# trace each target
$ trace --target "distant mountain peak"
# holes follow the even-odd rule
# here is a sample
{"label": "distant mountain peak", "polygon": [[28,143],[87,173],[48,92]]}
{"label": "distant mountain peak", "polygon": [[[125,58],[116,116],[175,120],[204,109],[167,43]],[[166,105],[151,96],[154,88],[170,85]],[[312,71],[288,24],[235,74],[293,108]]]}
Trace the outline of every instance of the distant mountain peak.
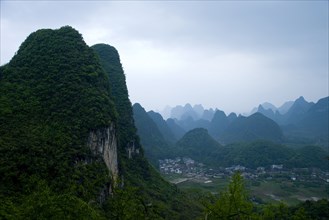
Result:
{"label": "distant mountain peak", "polygon": [[294,103],[294,101],[287,101],[278,108],[279,113],[282,114],[282,115],[287,113]]}
{"label": "distant mountain peak", "polygon": [[301,95],[298,99],[297,98],[295,102],[306,102],[305,98],[302,96]]}
{"label": "distant mountain peak", "polygon": [[[258,107],[258,111],[262,111],[266,109],[262,106],[262,105],[261,103]],[[255,113],[256,113],[256,112],[255,111]]]}
{"label": "distant mountain peak", "polygon": [[177,149],[181,152],[181,155],[188,156],[192,158],[192,159],[196,159],[200,161],[206,162],[206,156],[211,154],[215,152],[221,148],[222,146],[215,140],[210,136],[207,129],[201,128],[196,128],[192,130],[191,130],[184,135],[177,143],[176,145]]}
{"label": "distant mountain peak", "polygon": [[136,103],[132,105],[134,106],[132,107],[142,109],[145,111],[145,110],[141,105],[140,103]]}
{"label": "distant mountain peak", "polygon": [[192,109],[192,105],[190,103],[186,103],[184,107],[185,108]]}
{"label": "distant mountain peak", "polygon": [[203,105],[201,104],[196,104],[192,107],[194,108],[198,108],[202,107],[203,109]]}
{"label": "distant mountain peak", "polygon": [[268,102],[264,102],[262,105],[263,108],[267,110],[270,109],[274,112],[277,110],[277,107],[274,105]]}

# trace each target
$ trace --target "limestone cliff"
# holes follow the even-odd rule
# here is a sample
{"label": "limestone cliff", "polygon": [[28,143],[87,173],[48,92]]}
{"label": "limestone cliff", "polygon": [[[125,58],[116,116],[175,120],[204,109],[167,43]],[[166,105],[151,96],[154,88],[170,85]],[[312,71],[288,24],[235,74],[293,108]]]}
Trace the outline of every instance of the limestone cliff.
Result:
{"label": "limestone cliff", "polygon": [[115,127],[113,123],[110,126],[92,130],[89,133],[88,141],[87,145],[91,150],[94,155],[102,157],[106,165],[109,170],[114,181],[115,183],[118,177],[118,170],[117,147],[117,137]]}
{"label": "limestone cliff", "polygon": [[128,143],[126,149],[128,154],[128,158],[131,159],[132,159],[132,158],[134,154],[139,154],[140,152],[139,148],[136,148],[135,143],[135,141],[132,141]]}

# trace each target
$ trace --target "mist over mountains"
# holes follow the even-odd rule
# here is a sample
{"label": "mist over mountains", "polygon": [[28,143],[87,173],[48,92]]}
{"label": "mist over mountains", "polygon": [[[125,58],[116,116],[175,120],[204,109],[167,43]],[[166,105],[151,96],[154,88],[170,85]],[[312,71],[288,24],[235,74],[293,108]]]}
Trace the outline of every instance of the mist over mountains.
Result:
{"label": "mist over mountains", "polygon": [[[262,139],[267,139],[278,142],[283,141],[283,137],[288,138],[300,138],[328,140],[328,97],[322,98],[316,103],[306,101],[302,95],[294,101],[287,101],[282,106],[277,107],[268,102],[263,103],[251,110],[250,114],[242,116],[238,116],[233,112],[228,115],[223,111],[216,108],[205,109],[201,104],[192,106],[191,104],[179,105],[172,108],[168,106],[160,113],[165,118],[169,118],[172,126],[174,123],[186,132],[195,128],[203,128],[208,129],[209,133],[217,140],[223,144],[238,141]],[[263,136],[266,130],[268,135]],[[255,115],[255,113],[261,113]]]}
{"label": "mist over mountains", "polygon": [[190,117],[195,120],[200,119],[211,120],[214,114],[215,110],[211,108],[209,109],[204,109],[204,107],[200,104],[192,106],[192,105],[188,103],[183,106],[182,105],[178,105],[172,108],[170,106],[166,106],[163,110],[159,112],[162,116],[162,117],[166,119],[171,118],[180,120],[181,119],[185,119],[189,117]]}
{"label": "mist over mountains", "polygon": [[[270,163],[283,163],[288,166],[293,164],[303,167],[305,156],[301,156],[300,152],[306,152],[307,150],[296,151],[296,149],[302,149],[306,146],[315,150],[321,149],[321,153],[317,154],[317,159],[310,163],[314,165],[316,160],[322,161],[322,165],[318,164],[314,166],[326,167],[326,163],[323,158],[328,154],[327,150],[328,146],[328,97],[322,98],[315,103],[306,101],[302,96],[294,101],[288,101],[278,108],[270,103],[265,103],[260,105],[251,111],[250,115],[244,116],[233,113],[226,115],[225,112],[218,109],[206,109],[201,105],[193,105],[189,104],[177,106],[173,108],[166,107],[166,114],[170,114],[170,118],[166,119],[159,113],[152,111],[147,112],[143,108],[143,116],[152,122],[139,124],[140,119],[138,115],[141,108],[140,104],[135,104],[133,107],[136,124],[142,143],[145,144],[146,154],[148,150],[157,152],[158,157],[152,159],[155,165],[157,164],[156,159],[162,159],[169,156],[173,157],[178,156],[188,156],[208,164],[226,165],[234,163],[251,165],[251,160],[241,155],[248,155],[257,154],[269,158],[262,160],[268,163],[259,163],[263,165]],[[272,154],[265,153],[273,150]],[[273,153],[279,151],[284,151],[280,153]],[[153,131],[144,132],[150,129]],[[297,158],[304,158],[297,161]],[[153,143],[149,142],[153,139]]]}

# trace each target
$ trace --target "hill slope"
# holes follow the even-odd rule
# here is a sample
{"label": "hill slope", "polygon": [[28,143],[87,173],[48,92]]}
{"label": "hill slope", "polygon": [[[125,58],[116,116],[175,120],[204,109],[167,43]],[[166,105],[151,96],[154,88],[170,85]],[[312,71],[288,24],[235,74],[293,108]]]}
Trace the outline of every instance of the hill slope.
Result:
{"label": "hill slope", "polygon": [[[47,218],[46,215],[61,217],[66,212],[74,214],[78,218],[87,213],[97,213],[88,203],[92,201],[104,202],[104,195],[109,190],[108,186],[113,184],[110,178],[116,178],[117,174],[116,141],[115,127],[117,118],[115,109],[110,94],[110,87],[107,76],[100,65],[94,52],[84,42],[80,34],[71,27],[64,27],[57,30],[44,29],[32,33],[22,44],[17,53],[7,65],[0,67],[0,150],[2,157],[0,164],[0,197],[4,196],[5,200],[18,201],[18,205],[12,215],[17,211],[22,218],[36,218],[35,213],[41,218]],[[36,208],[43,204],[51,203],[54,209],[41,209],[35,212],[30,207]],[[86,218],[97,218],[87,214]],[[101,143],[97,143],[100,138],[105,140]]]}
{"label": "hill slope", "polygon": [[156,167],[159,159],[165,158],[168,151],[169,146],[163,137],[157,126],[153,120],[149,116],[145,110],[140,104],[137,103],[133,105],[133,110],[135,123],[137,128],[137,132],[140,138],[141,138],[141,142],[145,150],[145,156],[149,159]]}
{"label": "hill slope", "polygon": [[[99,56],[102,66],[108,75],[111,83],[111,91],[113,95],[115,104],[118,110],[118,129],[119,137],[118,150],[119,166],[125,188],[119,194],[119,201],[110,201],[109,213],[110,217],[118,218],[116,214],[121,213],[124,217],[122,218],[127,218],[126,214],[136,219],[141,218],[164,219],[192,218],[199,214],[199,210],[194,203],[189,203],[185,194],[183,194],[167,182],[163,180],[155,170],[148,162],[144,156],[144,150],[141,146],[140,140],[136,133],[143,135],[152,133],[157,137],[162,137],[156,126],[141,106],[136,104],[132,107],[128,95],[128,91],[126,86],[125,77],[117,50],[112,46],[103,44],[99,44],[92,47]],[[145,121],[153,124],[152,129],[148,129],[143,133],[145,131],[135,128],[140,126],[138,124]],[[149,146],[154,147],[153,142],[144,144],[142,141],[142,146],[145,147],[146,157],[148,154]],[[134,114],[139,114],[141,121],[138,120],[134,121]],[[167,147],[160,144],[164,144],[160,139],[156,139],[160,147]],[[149,207],[145,207],[146,204],[153,204]],[[131,191],[132,186],[134,190]]]}
{"label": "hill slope", "polygon": [[[57,30],[40,30],[31,34],[21,46],[18,52],[8,64],[0,68],[0,150],[2,158],[0,162],[0,198],[2,202],[0,209],[0,218],[9,219],[47,219],[51,218],[74,219],[94,219],[115,218],[124,219],[128,218],[137,219],[143,218],[166,219],[190,218],[199,213],[194,205],[187,202],[187,197],[161,178],[145,158],[134,125],[131,105],[129,100],[123,72],[118,53],[113,47],[106,45],[96,45],[93,50],[87,46],[78,32],[70,27],[64,27]],[[111,190],[113,196],[109,197]]]}
{"label": "hill slope", "polygon": [[301,128],[301,130],[303,130],[315,136],[326,136],[328,137],[329,130],[328,126],[329,122],[329,97],[326,97],[321,99],[308,110],[304,116],[297,124],[297,126]]}
{"label": "hill slope", "polygon": [[198,161],[205,163],[212,163],[213,154],[215,154],[221,150],[222,146],[217,142],[209,135],[207,130],[203,128],[197,128],[188,132],[178,141],[176,145],[176,149],[177,155],[184,157],[186,156]]}
{"label": "hill slope", "polygon": [[146,112],[149,116],[154,122],[157,126],[163,137],[166,141],[168,143],[172,144],[176,142],[177,140],[176,136],[174,134],[171,130],[167,123],[162,117],[160,114],[153,111]]}
{"label": "hill slope", "polygon": [[252,141],[261,139],[266,140],[277,142],[281,142],[283,138],[282,132],[279,126],[272,120],[259,113],[256,113],[248,117],[239,117],[232,122],[223,133],[219,140],[225,143],[229,143],[241,141]]}

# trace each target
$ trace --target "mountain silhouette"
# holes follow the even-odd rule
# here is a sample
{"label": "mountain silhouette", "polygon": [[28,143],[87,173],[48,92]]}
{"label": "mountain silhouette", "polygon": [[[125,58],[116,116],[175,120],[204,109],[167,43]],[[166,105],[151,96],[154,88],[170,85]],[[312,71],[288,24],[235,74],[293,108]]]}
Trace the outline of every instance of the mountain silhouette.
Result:
{"label": "mountain silhouette", "polygon": [[175,149],[178,155],[183,156],[189,157],[195,160],[197,160],[205,163],[212,162],[208,160],[210,159],[211,161],[212,155],[214,153],[219,151],[222,146],[209,135],[207,130],[203,128],[197,128],[188,132],[178,141],[176,145],[176,149]]}
{"label": "mountain silhouette", "polygon": [[262,139],[263,140],[270,140],[276,142],[281,142],[283,139],[283,135],[279,125],[272,120],[268,118],[260,113],[256,113],[248,117],[241,116],[234,120],[223,133],[219,139],[221,143],[229,143],[241,141],[249,141]]}

